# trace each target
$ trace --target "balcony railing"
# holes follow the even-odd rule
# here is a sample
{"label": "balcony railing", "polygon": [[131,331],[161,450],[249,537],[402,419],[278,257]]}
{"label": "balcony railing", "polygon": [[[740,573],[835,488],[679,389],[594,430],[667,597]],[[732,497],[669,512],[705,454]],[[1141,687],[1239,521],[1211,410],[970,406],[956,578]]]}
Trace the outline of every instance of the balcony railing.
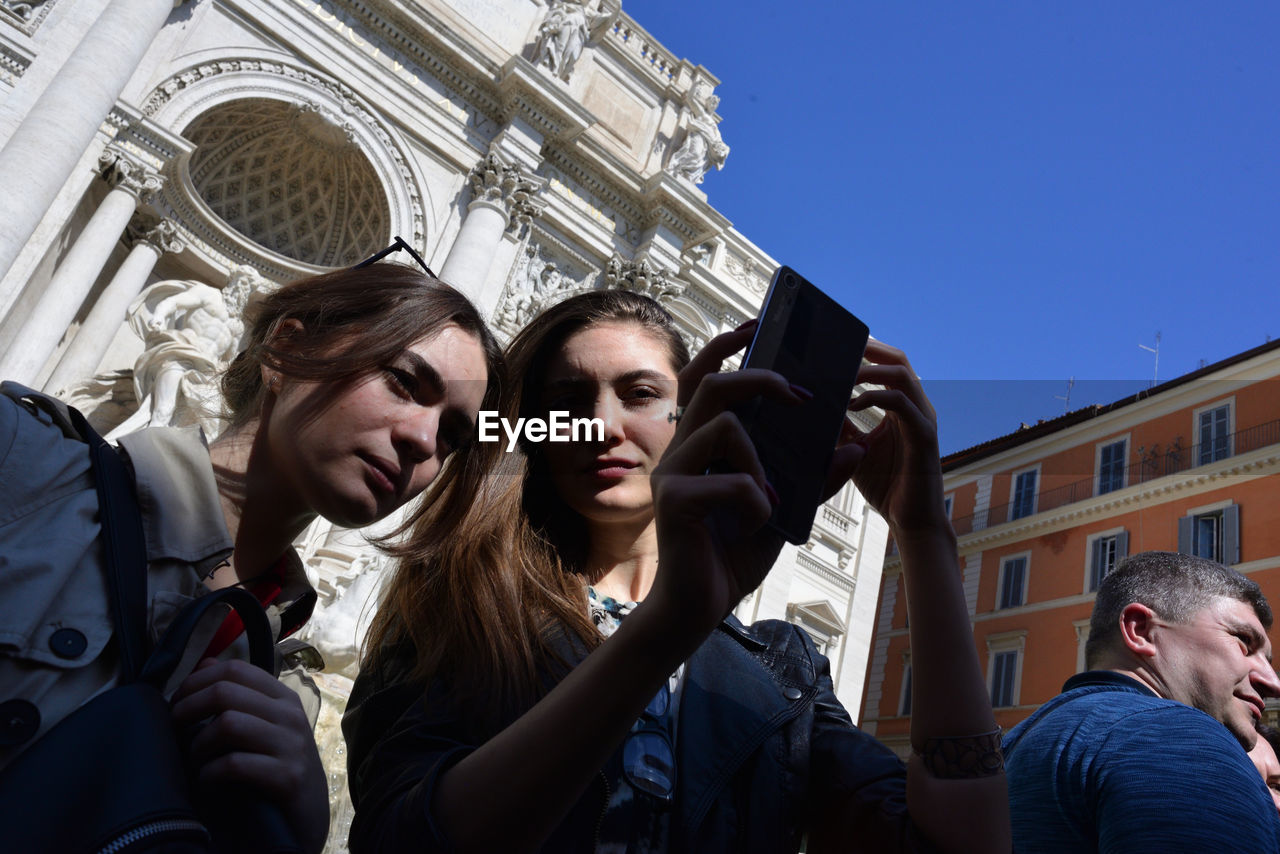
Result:
{"label": "balcony railing", "polygon": [[[1146,482],[1252,451],[1270,445],[1280,443],[1280,418],[1201,443],[1184,447],[1176,440],[1163,451],[1154,448],[1142,454],[1141,459],[1127,466],[1119,486],[1105,492]],[[1100,476],[1096,472],[1090,477],[1059,487],[1039,492],[1034,507],[1035,513],[1047,512],[1069,504],[1095,497]],[[1005,503],[991,507],[988,511],[953,519],[953,528],[958,536],[1033,514],[1027,513],[1010,516],[1017,503]]]}

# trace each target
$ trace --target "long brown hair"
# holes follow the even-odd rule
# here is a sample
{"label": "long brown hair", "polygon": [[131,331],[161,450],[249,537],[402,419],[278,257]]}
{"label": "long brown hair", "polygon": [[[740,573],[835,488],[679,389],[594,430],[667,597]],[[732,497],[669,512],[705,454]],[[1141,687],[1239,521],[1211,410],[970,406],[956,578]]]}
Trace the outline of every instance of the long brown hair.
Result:
{"label": "long brown hair", "polygon": [[[477,736],[488,736],[532,705],[550,686],[548,677],[562,664],[552,648],[560,635],[587,650],[601,642],[588,614],[582,561],[587,543],[584,525],[556,494],[537,445],[523,443],[508,454],[502,442],[477,443],[464,466],[441,472],[407,541],[396,550],[400,561],[387,585],[364,648],[363,667],[380,667],[405,654],[407,642],[414,662],[408,678],[416,681],[445,680],[454,703]],[[627,291],[613,290],[581,293],[547,309],[516,335],[505,350],[511,379],[501,400],[499,414],[506,419],[542,415],[540,401],[548,362],[571,335],[603,322],[635,323],[665,343],[677,372],[689,361],[688,350],[670,314],[650,298]]]}
{"label": "long brown hair", "polygon": [[[484,350],[490,390],[495,398],[504,373],[500,348],[475,306],[463,294],[419,269],[396,263],[380,263],[361,268],[344,269],[296,280],[267,295],[251,312],[248,345],[222,376],[221,387],[231,427],[241,426],[260,412],[266,392],[260,366],[266,366],[288,377],[338,383],[364,375],[391,361],[413,343],[452,324],[476,337]],[[287,336],[288,347],[278,345]]]}

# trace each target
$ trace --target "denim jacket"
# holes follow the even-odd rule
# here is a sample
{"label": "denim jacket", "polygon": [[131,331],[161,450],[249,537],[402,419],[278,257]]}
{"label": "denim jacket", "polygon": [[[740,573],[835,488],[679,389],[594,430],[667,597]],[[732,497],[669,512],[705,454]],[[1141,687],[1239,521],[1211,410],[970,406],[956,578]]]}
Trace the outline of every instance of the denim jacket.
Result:
{"label": "denim jacket", "polygon": [[[861,844],[880,851],[931,851],[906,814],[904,765],[889,749],[856,728],[833,693],[828,663],[802,629],[782,621],[764,621],[747,628],[731,616],[718,627],[688,661],[680,704],[676,754],[677,776],[673,852],[798,852],[804,833],[833,809],[854,810]],[[356,813],[349,842],[352,852],[450,851],[431,813],[432,793],[440,775],[476,747],[462,736],[458,717],[450,711],[445,687],[416,685],[363,671],[355,684],[343,725],[349,748],[349,782]],[[542,848],[556,854],[596,851],[595,834],[610,791],[622,772],[619,749]]]}

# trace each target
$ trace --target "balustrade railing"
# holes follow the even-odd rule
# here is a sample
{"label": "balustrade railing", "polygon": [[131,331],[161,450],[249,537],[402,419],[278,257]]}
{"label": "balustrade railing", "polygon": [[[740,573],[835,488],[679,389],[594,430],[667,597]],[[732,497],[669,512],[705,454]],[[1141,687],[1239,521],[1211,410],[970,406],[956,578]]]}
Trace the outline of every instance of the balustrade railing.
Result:
{"label": "balustrade railing", "polygon": [[[1203,442],[1184,447],[1176,440],[1162,451],[1155,447],[1143,453],[1139,460],[1125,467],[1122,478],[1111,482],[1119,484],[1103,493],[1146,482],[1239,455],[1280,442],[1280,418],[1227,435],[1217,436]],[[1098,494],[1099,476],[1096,472],[1089,477],[1058,487],[1039,492],[1032,507],[1034,513],[1046,512],[1073,503],[1091,498]],[[987,511],[953,519],[953,528],[958,536],[1027,516],[1025,503],[1007,502],[992,507]]]}

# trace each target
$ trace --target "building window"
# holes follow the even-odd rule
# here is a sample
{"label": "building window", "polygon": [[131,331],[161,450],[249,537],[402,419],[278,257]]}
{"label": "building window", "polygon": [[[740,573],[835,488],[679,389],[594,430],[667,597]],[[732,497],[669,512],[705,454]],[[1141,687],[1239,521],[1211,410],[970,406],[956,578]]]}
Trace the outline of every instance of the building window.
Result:
{"label": "building window", "polygon": [[1098,461],[1098,484],[1097,495],[1105,494],[1123,488],[1125,484],[1125,462],[1127,454],[1127,440],[1121,440],[1100,447]]}
{"label": "building window", "polygon": [[1025,556],[1004,559],[1001,564],[999,590],[998,608],[1003,609],[1015,607],[1025,604],[1027,565],[1029,559]]}
{"label": "building window", "polygon": [[1010,520],[1021,518],[1031,515],[1035,512],[1035,505],[1038,469],[1031,469],[1020,473],[1016,475],[1011,499]]}
{"label": "building window", "polygon": [[1239,540],[1239,506],[1233,504],[1218,508],[1205,508],[1193,511],[1178,521],[1178,552],[1205,558],[1227,565],[1232,565],[1240,562]]}
{"label": "building window", "polygon": [[899,714],[902,716],[907,716],[911,714],[912,672],[911,666],[908,660],[904,667],[904,672],[902,693],[899,708]]}
{"label": "building window", "polygon": [[1127,555],[1128,539],[1128,532],[1121,531],[1113,534],[1101,535],[1091,540],[1090,547],[1088,584],[1085,593],[1096,592],[1105,577],[1116,567],[1120,560]]}
{"label": "building window", "polygon": [[943,497],[945,515],[948,520],[952,519],[953,503],[954,495],[950,494]]}
{"label": "building window", "polygon": [[1226,404],[1200,411],[1197,418],[1198,464],[1203,465],[1229,457],[1231,453],[1231,404]]}
{"label": "building window", "polygon": [[1005,651],[994,654],[991,699],[992,707],[1007,707],[1016,705],[1016,675],[1019,653],[1015,651]]}
{"label": "building window", "polygon": [[993,707],[1007,707],[1019,705],[1022,655],[1025,649],[1026,629],[1019,629],[990,635],[986,639],[989,653],[988,662],[989,689]]}

